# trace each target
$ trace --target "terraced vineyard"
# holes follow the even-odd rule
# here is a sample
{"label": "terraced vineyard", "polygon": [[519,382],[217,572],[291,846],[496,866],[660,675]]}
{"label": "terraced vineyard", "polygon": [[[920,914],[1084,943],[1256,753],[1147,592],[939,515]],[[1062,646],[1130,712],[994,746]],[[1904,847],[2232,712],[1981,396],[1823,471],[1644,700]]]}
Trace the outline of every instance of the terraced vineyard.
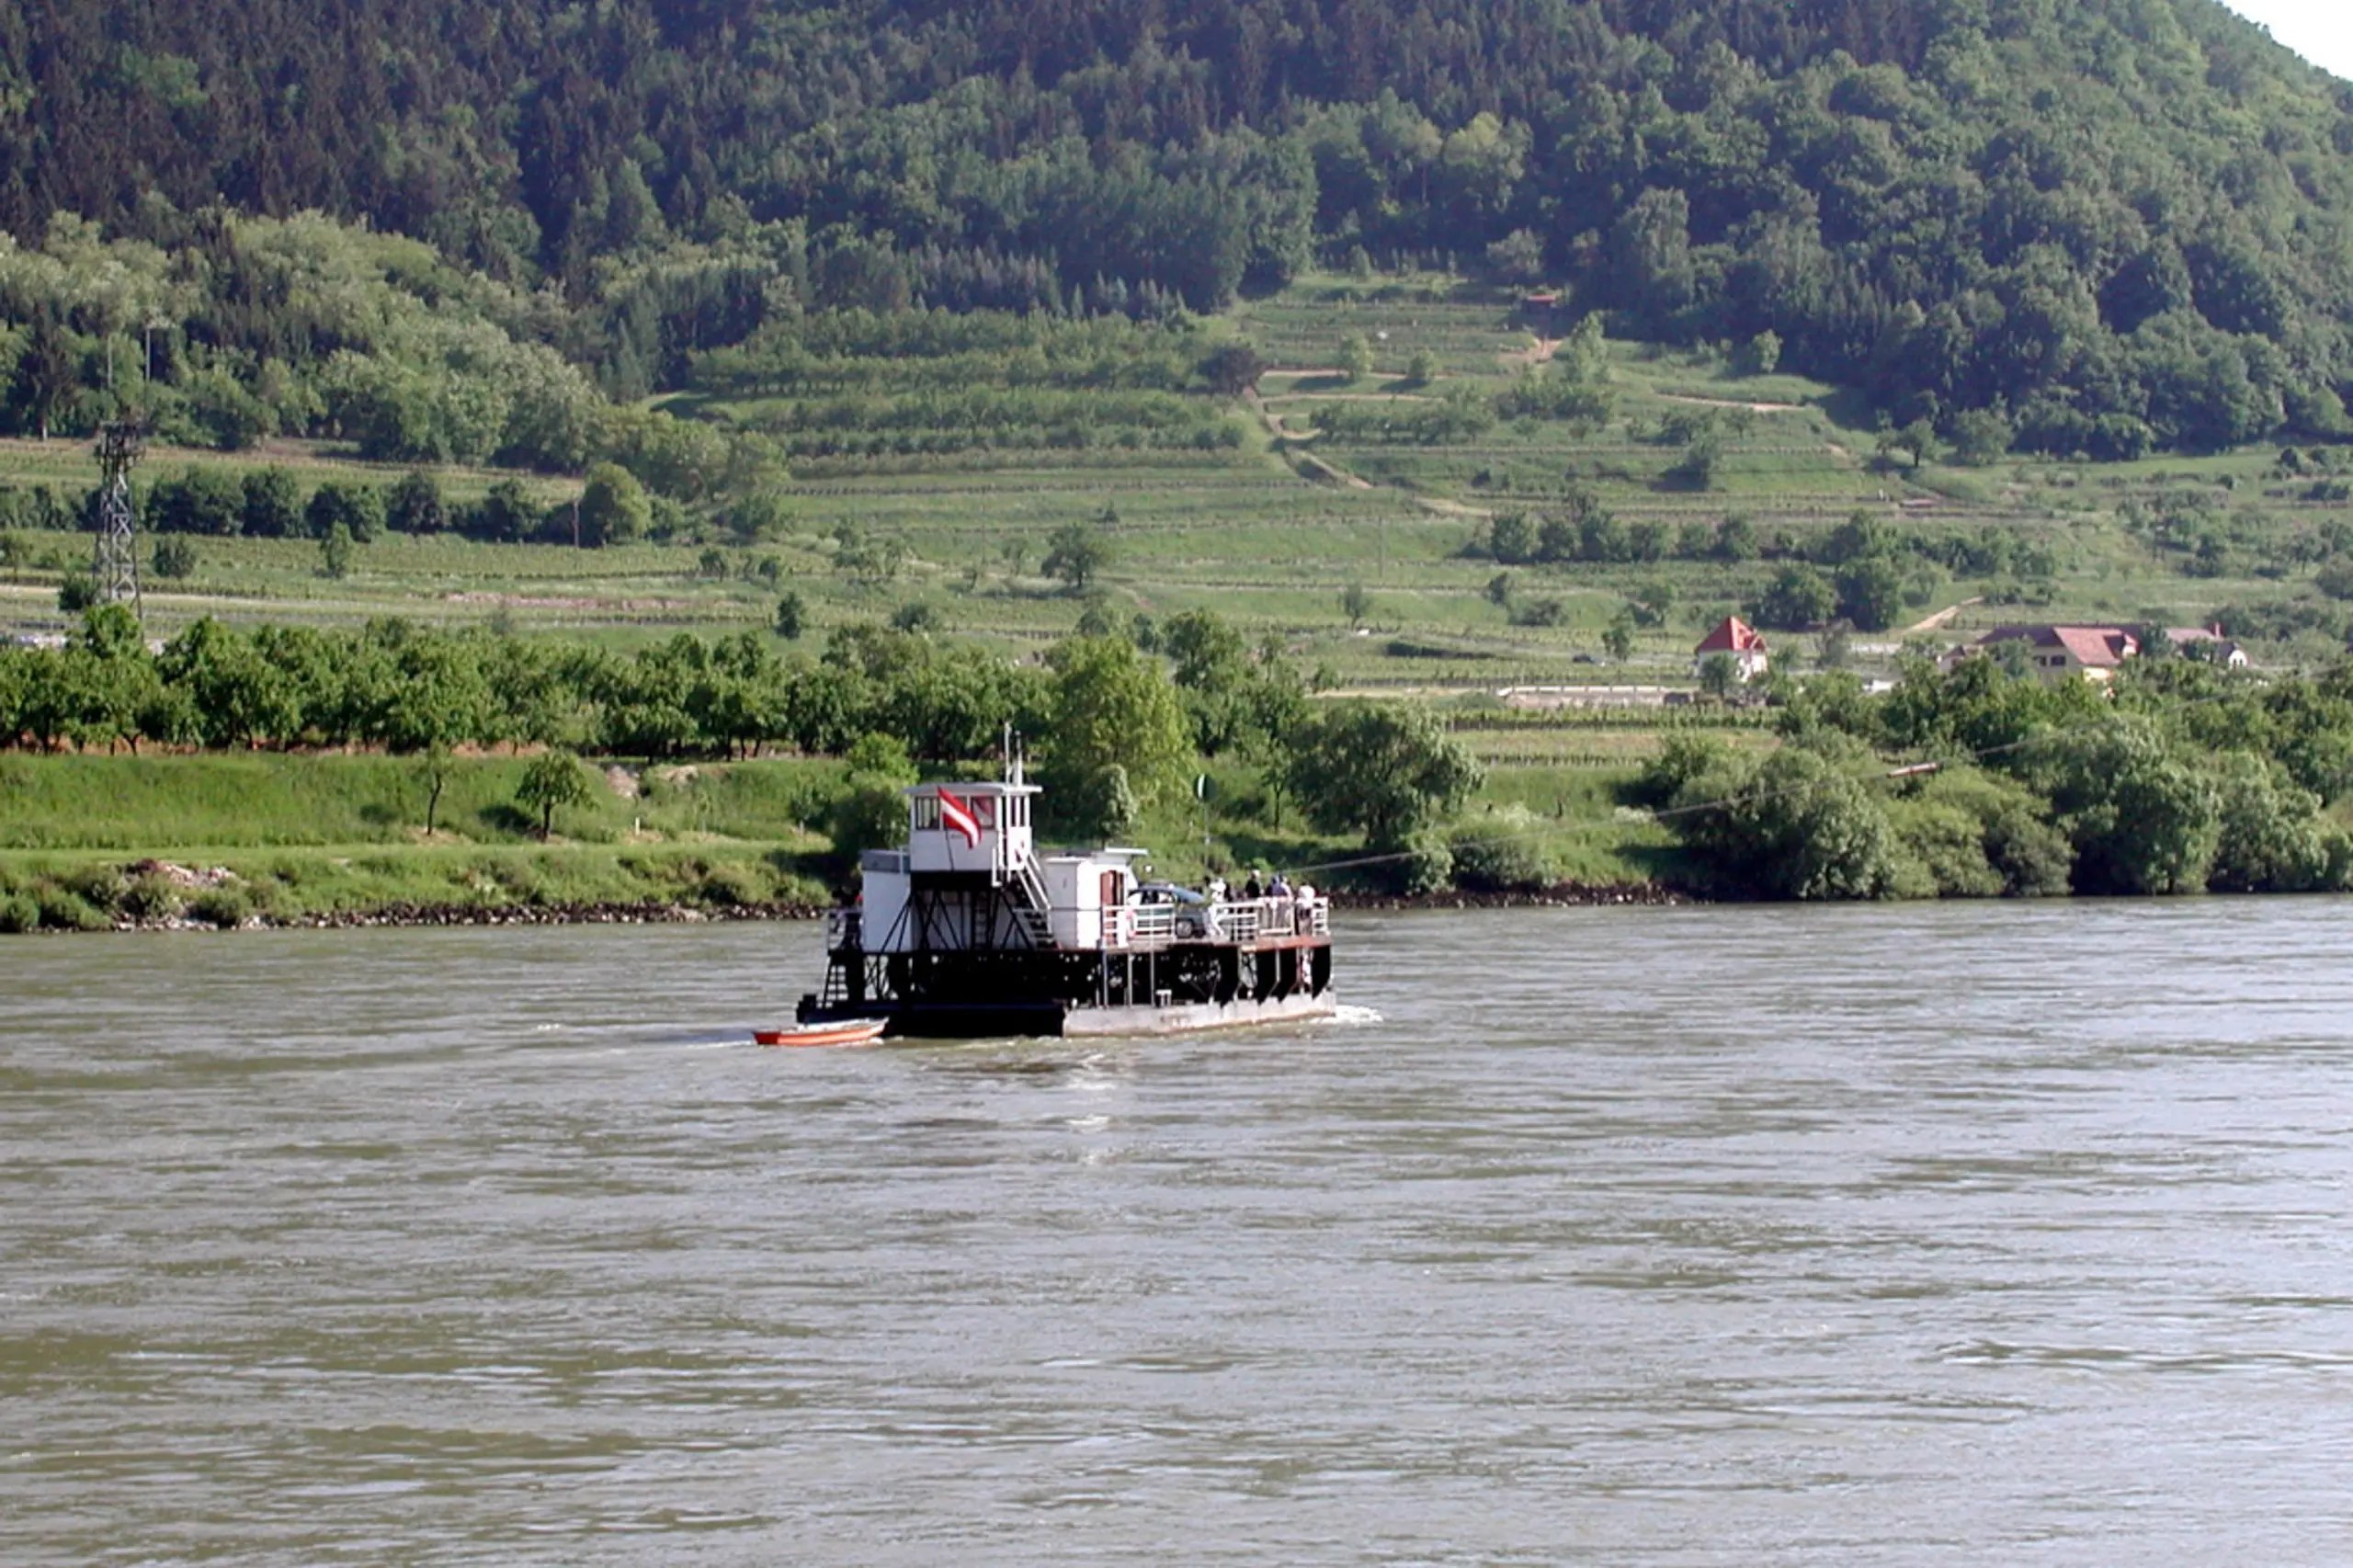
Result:
{"label": "terraced vineyard", "polygon": [[[933,627],[1026,653],[1094,615],[1126,623],[1206,606],[1290,648],[1348,689],[1461,692],[1540,684],[1689,684],[1689,649],[1702,629],[1763,593],[1780,556],[1809,554],[1857,514],[1965,563],[1915,571],[1890,631],[1858,637],[1855,657],[1884,667],[1910,627],[1946,640],[2016,618],[2205,621],[2224,606],[2249,612],[2285,660],[2325,658],[2343,624],[2312,575],[2353,522],[2343,483],[2283,468],[2274,449],[2105,466],[2005,459],[1979,469],[1915,465],[1845,415],[1838,390],[1782,374],[1733,374],[1723,356],[1608,343],[1600,422],[1495,415],[1495,401],[1559,373],[1551,325],[1510,293],[1429,273],[1361,280],[1324,274],[1199,326],[856,322],[713,357],[673,411],[756,429],[843,436],[771,490],[672,517],[657,540],[600,551],[389,534],[358,549],[346,576],[328,578],[312,540],[204,537],[184,582],[151,581],[151,620],[163,632],[196,615],[336,622],[382,615],[581,632],[613,641],[767,624],[782,592],[801,595],[813,638],[841,623],[920,610]],[[1648,543],[1625,559],[1496,562],[1486,536],[1499,515],[1541,522],[1576,506],[1598,506]],[[0,562],[0,624],[16,632],[61,630],[55,586],[86,548],[77,534],[17,528]],[[392,485],[404,470],[357,462],[331,447],[288,445],[244,455],[154,451],[142,477],[283,465],[301,482]],[[85,445],[0,442],[0,491],[71,499],[95,477]],[[1057,532],[1092,529],[1108,556],[1088,595],[1069,594],[1040,571]],[[1206,383],[1195,367],[1220,343],[1247,344],[1269,369],[1242,398]],[[481,469],[435,472],[452,502],[475,499],[505,475]],[[1746,528],[1767,558],[1730,559],[1701,546],[1733,521]],[[1625,658],[1606,658],[1602,633],[1632,603],[1643,608]],[[1968,570],[1969,544],[1999,535],[2005,571]],[[578,482],[529,477],[534,505],[562,506]],[[1429,434],[1431,411],[1465,411],[1466,428]],[[1688,471],[1694,441],[1712,443],[1705,476]],[[1817,639],[1796,634],[1781,649],[1808,658]],[[1359,351],[1372,367],[1351,380],[1340,365]],[[1364,590],[1360,618],[1342,608],[1351,584]]]}

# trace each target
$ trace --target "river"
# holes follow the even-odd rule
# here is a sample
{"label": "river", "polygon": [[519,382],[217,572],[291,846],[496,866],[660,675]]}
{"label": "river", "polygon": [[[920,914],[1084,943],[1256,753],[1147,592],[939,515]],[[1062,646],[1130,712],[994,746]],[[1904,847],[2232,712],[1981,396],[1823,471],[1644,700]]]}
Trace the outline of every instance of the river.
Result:
{"label": "river", "polygon": [[347,1564],[2343,1563],[2353,1546],[2353,903],[2215,900],[2168,903],[1508,912],[1342,917],[1343,1021],[1239,1037],[780,1051],[742,1043],[817,973],[813,926],[125,936],[0,943],[0,1562]]}

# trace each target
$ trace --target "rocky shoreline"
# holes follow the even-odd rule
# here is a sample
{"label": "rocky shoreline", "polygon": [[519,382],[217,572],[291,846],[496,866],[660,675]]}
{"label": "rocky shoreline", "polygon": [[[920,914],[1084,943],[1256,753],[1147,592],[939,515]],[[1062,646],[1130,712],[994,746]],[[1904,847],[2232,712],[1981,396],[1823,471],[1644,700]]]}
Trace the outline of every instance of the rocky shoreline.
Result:
{"label": "rocky shoreline", "polygon": [[1398,911],[1644,906],[1653,907],[1683,906],[1709,902],[1686,891],[1646,882],[1595,885],[1565,883],[1544,889],[1489,892],[1446,891],[1426,894],[1387,895],[1333,890],[1330,895],[1336,909],[1369,911]]}
{"label": "rocky shoreline", "polygon": [[[825,907],[808,903],[697,905],[673,903],[519,905],[447,905],[396,903],[378,908],[312,912],[288,915],[253,915],[232,926],[180,914],[152,919],[118,918],[107,928],[114,931],[326,930],[401,927],[495,927],[806,921],[823,917]],[[1388,912],[1501,909],[1678,906],[1708,902],[1687,892],[1655,883],[1589,884],[1564,883],[1547,889],[1479,892],[1454,890],[1420,895],[1389,895],[1335,889],[1330,895],[1336,908],[1347,911]]]}
{"label": "rocky shoreline", "polygon": [[159,920],[115,922],[112,931],[325,930],[390,927],[484,927],[606,925],[653,925],[813,920],[826,913],[822,907],[799,904],[698,906],[674,903],[490,906],[422,905],[400,903],[377,909],[315,912],[288,916],[252,915],[233,927],[183,916]]}

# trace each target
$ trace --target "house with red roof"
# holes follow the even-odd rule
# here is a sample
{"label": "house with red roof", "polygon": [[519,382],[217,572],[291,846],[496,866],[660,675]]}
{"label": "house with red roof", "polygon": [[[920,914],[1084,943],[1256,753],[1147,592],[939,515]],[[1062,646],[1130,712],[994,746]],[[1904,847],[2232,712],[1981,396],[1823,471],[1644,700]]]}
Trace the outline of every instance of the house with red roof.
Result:
{"label": "house with red roof", "polygon": [[2087,678],[2104,683],[2111,678],[2123,661],[2140,654],[2140,640],[2130,631],[2111,627],[2041,625],[1999,626],[1981,638],[1965,653],[1988,653],[2005,642],[2023,642],[2031,669],[2047,685],[2069,678]]}
{"label": "house with red roof", "polygon": [[1765,675],[1770,661],[1764,635],[1737,617],[1728,617],[1695,648],[1695,673],[1712,654],[1724,653],[1733,660],[1740,682],[1746,683]]}

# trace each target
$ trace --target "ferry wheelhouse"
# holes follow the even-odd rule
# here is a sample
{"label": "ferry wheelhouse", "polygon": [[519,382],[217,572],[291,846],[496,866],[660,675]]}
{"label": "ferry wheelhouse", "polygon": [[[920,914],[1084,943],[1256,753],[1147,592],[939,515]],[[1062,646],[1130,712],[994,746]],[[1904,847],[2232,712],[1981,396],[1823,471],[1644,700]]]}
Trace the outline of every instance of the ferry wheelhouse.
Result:
{"label": "ferry wheelhouse", "polygon": [[1026,783],[1017,759],[1002,781],[919,785],[907,790],[909,835],[905,848],[866,852],[861,860],[863,890],[858,906],[830,913],[827,922],[828,969],[823,990],[802,997],[797,1014],[803,1025],[882,1017],[890,1036],[943,1038],[1171,1032],[1317,1017],[1333,1013],[1328,900],[1306,889],[1266,897],[1211,900],[1142,881],[1143,850],[1118,847],[1040,854],[1031,834],[1038,788]]}

